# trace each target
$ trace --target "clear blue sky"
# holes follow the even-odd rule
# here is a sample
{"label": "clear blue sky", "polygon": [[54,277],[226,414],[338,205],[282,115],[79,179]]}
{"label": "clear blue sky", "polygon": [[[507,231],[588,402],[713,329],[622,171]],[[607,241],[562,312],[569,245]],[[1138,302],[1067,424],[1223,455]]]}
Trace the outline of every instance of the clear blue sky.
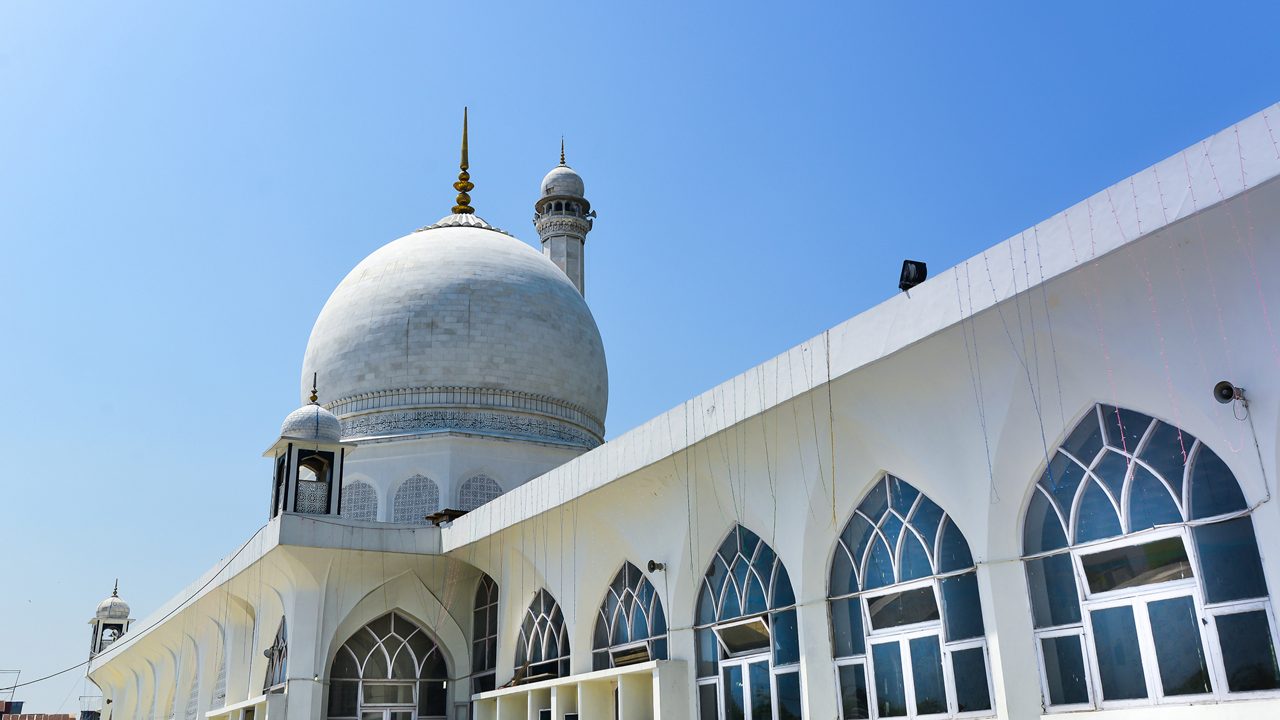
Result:
{"label": "clear blue sky", "polygon": [[[259,456],[297,401],[301,357],[314,318],[338,280],[372,249],[448,213],[462,105],[471,105],[473,201],[485,219],[530,241],[537,182],[556,161],[560,134],[600,216],[588,246],[588,298],[605,340],[612,376],[608,434],[616,434],[894,294],[900,261],[909,256],[940,270],[1280,99],[1274,3],[806,3],[570,3],[406,2],[143,3],[30,0],[0,4],[0,380],[2,384],[0,665],[33,677],[85,659],[90,615],[115,578],[141,618],[245,540],[267,518],[270,468]],[[33,711],[72,711],[84,680],[79,672],[20,691]]]}

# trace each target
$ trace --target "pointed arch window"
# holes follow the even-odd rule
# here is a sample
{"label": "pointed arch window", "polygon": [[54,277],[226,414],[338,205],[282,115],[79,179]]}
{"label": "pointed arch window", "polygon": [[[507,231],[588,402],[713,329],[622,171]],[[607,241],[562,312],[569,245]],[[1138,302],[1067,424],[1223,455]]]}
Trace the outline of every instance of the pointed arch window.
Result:
{"label": "pointed arch window", "polygon": [[338,649],[330,668],[327,718],[331,720],[402,720],[406,718],[444,718],[446,714],[448,669],[444,657],[436,644],[422,629],[399,613],[391,612],[376,619],[357,631]]}
{"label": "pointed arch window", "polygon": [[605,598],[598,612],[593,639],[593,669],[599,670],[658,659],[667,660],[667,626],[662,604],[652,584],[635,565],[627,561],[617,574],[606,592]]}
{"label": "pointed arch window", "polygon": [[732,529],[718,549],[703,577],[697,601],[695,623],[699,711],[701,720],[729,720],[746,717],[756,720],[791,720],[801,718],[798,635],[794,593],[786,569],[772,548],[753,532],[739,525]]}
{"label": "pointed arch window", "polygon": [[1172,425],[1131,410],[1099,404],[1089,410],[1052,455],[1029,500],[1023,525],[1024,562],[1031,599],[1045,706],[1056,710],[1195,702],[1280,695],[1280,667],[1276,662],[1277,631],[1248,506],[1236,478],[1220,457],[1202,441]]}
{"label": "pointed arch window", "polygon": [[393,505],[393,522],[420,525],[428,525],[426,517],[438,511],[440,496],[438,485],[428,477],[419,474],[415,474],[403,482],[395,493]]}
{"label": "pointed arch window", "polygon": [[282,617],[272,644],[264,653],[268,660],[264,679],[263,690],[282,692],[287,678],[287,628],[285,618]]}
{"label": "pointed arch window", "polygon": [[965,536],[940,507],[912,485],[890,474],[873,484],[840,535],[832,561],[829,582],[829,607],[843,718],[984,716],[993,713],[985,636],[973,559]]}
{"label": "pointed arch window", "polygon": [[562,611],[552,595],[544,589],[540,589],[525,614],[518,636],[515,663],[516,673],[515,678],[518,683],[558,677],[567,677],[570,673],[570,648]]}
{"label": "pointed arch window", "polygon": [[495,675],[498,632],[498,585],[487,574],[483,574],[477,587],[474,604],[473,617],[472,652],[472,694],[495,689]]}
{"label": "pointed arch window", "polygon": [[470,478],[463,483],[459,490],[459,507],[465,511],[470,511],[496,498],[502,494],[502,490],[499,484],[492,478],[484,474],[480,474]]}
{"label": "pointed arch window", "polygon": [[378,505],[376,490],[369,483],[357,480],[346,484],[342,490],[340,515],[344,518],[359,521],[376,521]]}

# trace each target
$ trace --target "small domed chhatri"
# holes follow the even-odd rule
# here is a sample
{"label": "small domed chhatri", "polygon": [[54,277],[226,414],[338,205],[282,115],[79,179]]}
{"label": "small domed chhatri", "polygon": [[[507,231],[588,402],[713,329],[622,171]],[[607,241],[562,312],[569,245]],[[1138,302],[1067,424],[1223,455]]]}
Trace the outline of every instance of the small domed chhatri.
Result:
{"label": "small domed chhatri", "polygon": [[122,599],[118,595],[118,582],[111,595],[105,599],[98,605],[95,617],[101,619],[117,619],[119,620],[128,619],[131,611],[130,606]]}
{"label": "small domed chhatri", "polygon": [[342,433],[340,420],[330,411],[319,404],[315,382],[316,378],[313,374],[313,382],[308,403],[290,413],[282,423],[280,435],[282,439],[324,442],[340,442]]}

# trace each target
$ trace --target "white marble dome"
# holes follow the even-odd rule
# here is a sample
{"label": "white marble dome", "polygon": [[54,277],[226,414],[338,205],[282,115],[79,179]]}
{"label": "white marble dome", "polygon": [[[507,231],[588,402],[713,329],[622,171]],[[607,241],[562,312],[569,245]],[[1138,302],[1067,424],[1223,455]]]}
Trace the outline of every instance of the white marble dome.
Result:
{"label": "white marble dome", "polygon": [[566,165],[559,165],[551,170],[543,179],[541,185],[541,193],[543,197],[554,196],[562,196],[585,197],[585,191],[583,179],[576,171]]}
{"label": "white marble dome", "polygon": [[451,431],[536,439],[594,448],[603,440],[608,384],[604,351],[598,328],[582,296],[558,267],[530,246],[471,215],[453,215],[381,247],[356,266],[330,296],[314,325],[304,358],[301,389],[305,401],[315,373],[327,406],[341,419],[343,438],[354,439]]}
{"label": "white marble dome", "polygon": [[339,419],[329,410],[319,405],[310,403],[290,413],[282,423],[280,434],[281,438],[323,442],[341,442],[341,425]]}

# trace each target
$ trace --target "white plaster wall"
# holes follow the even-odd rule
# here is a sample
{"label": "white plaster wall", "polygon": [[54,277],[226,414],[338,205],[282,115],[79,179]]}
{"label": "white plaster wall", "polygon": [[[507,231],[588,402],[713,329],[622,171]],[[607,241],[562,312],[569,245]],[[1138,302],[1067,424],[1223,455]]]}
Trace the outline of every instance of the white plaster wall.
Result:
{"label": "white plaster wall", "polygon": [[440,489],[441,507],[459,508],[458,490],[466,480],[479,474],[488,475],[506,492],[581,454],[581,448],[543,443],[449,433],[392,440],[363,442],[347,457],[343,483],[362,481],[370,483],[379,495],[378,520],[391,523],[395,493],[404,481],[417,473],[432,479]]}

